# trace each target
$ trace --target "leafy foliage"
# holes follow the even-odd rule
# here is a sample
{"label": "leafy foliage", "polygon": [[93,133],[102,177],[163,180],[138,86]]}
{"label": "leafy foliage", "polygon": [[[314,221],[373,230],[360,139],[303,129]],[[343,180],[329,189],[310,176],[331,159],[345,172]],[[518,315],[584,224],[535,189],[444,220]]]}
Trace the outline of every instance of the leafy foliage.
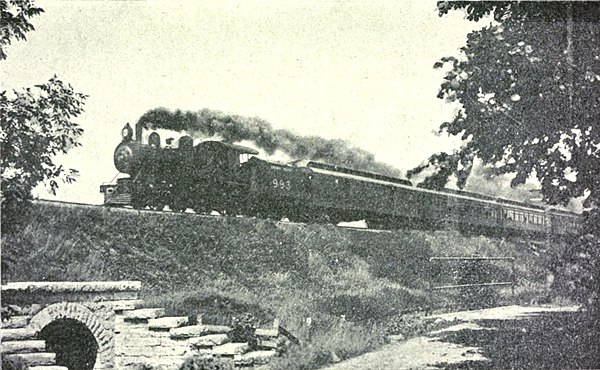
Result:
{"label": "leafy foliage", "polygon": [[66,153],[71,149],[80,145],[78,140],[84,130],[70,119],[80,114],[83,110],[85,95],[74,92],[72,87],[64,83],[55,76],[46,83],[35,87],[9,93],[5,91],[0,93],[0,114],[3,118],[0,131],[2,158],[1,157],[3,226],[11,224],[11,218],[29,197],[33,188],[40,182],[46,182],[54,194],[58,187],[58,178],[68,183],[72,182],[77,171],[73,169],[68,170],[55,163],[54,159],[57,155]]}
{"label": "leafy foliage", "polygon": [[20,357],[9,357],[5,355],[6,356],[2,356],[2,364],[1,368],[7,370],[25,370],[29,369],[28,363],[23,359]]}
{"label": "leafy foliage", "polygon": [[247,342],[252,349],[256,349],[258,344],[256,334],[257,323],[257,319],[250,313],[244,313],[244,314],[237,316],[232,319],[232,331],[228,333],[231,342],[238,343],[242,343]]}
{"label": "leafy foliage", "polygon": [[[2,118],[0,132],[1,165],[2,219],[2,232],[10,231],[26,212],[27,200],[31,198],[31,190],[41,182],[46,183],[54,194],[58,186],[58,178],[68,183],[72,182],[77,171],[73,169],[68,170],[54,163],[54,159],[57,155],[67,153],[70,149],[80,145],[78,140],[84,131],[71,119],[83,112],[83,105],[87,96],[73,91],[72,87],[54,76],[46,83],[19,91],[0,91],[0,114]],[[35,7],[32,0],[10,1],[0,0],[0,14],[2,21],[0,28],[0,60],[6,59],[5,46],[10,44],[12,39],[25,40],[25,33],[34,29],[32,25],[28,19],[43,12],[41,8]]]}
{"label": "leafy foliage", "polygon": [[189,358],[180,366],[179,370],[232,370],[235,368],[233,363],[231,360],[208,357],[195,356]]}
{"label": "leafy foliage", "polygon": [[496,174],[513,173],[512,187],[524,183],[532,174],[542,183],[542,193],[546,201],[554,204],[567,202],[570,198],[590,193],[588,199],[589,205],[599,202],[600,138],[600,45],[597,41],[600,33],[600,3],[526,2],[439,2],[438,9],[441,16],[454,9],[465,9],[468,19],[475,20],[492,13],[497,22],[469,34],[459,57],[445,57],[435,64],[435,68],[449,67],[437,97],[448,101],[461,103],[461,107],[451,121],[442,124],[439,130],[462,138],[465,144],[455,153],[436,154],[426,163],[411,172],[418,173],[429,167],[435,168],[437,179],[428,180],[438,186],[447,182],[451,174],[458,174],[461,179],[458,185],[462,187],[467,182],[462,180],[469,173],[470,163],[476,157],[492,167]]}
{"label": "leafy foliage", "polygon": [[44,9],[34,6],[34,0],[0,0],[0,19],[2,19],[0,30],[0,60],[4,60],[7,56],[4,50],[6,46],[11,44],[11,39],[22,40],[26,40],[25,33],[34,30],[33,25],[29,22],[29,18],[38,15],[43,12]]}

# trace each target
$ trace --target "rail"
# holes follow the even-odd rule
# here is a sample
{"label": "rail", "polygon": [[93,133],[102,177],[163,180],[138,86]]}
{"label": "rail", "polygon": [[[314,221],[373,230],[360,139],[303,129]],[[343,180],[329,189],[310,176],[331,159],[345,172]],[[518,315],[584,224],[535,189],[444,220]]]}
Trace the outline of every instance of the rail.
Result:
{"label": "rail", "polygon": [[[460,294],[464,297],[467,304],[471,304],[475,303],[479,305],[483,304],[486,299],[479,299],[481,294],[473,291],[474,288],[490,288],[511,286],[511,295],[514,300],[516,283],[515,274],[515,257],[473,256],[438,256],[436,257],[430,257],[429,261],[432,265],[443,262],[456,263],[464,263],[449,271],[456,273],[457,284],[446,284],[434,286],[430,281],[429,292],[429,311],[437,307],[433,304],[434,300],[434,292],[456,289],[461,290]],[[511,264],[509,281],[490,281],[490,275],[491,265],[485,263],[489,261],[507,262]],[[463,264],[468,262],[468,266]]]}

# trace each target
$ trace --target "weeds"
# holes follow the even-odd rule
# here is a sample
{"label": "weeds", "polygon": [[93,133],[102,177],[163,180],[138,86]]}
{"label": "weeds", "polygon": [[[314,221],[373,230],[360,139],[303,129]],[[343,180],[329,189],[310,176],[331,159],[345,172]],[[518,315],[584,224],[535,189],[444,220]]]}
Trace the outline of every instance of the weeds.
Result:
{"label": "weeds", "polygon": [[[524,300],[541,299],[536,293],[546,282],[553,260],[551,254],[511,242],[481,237],[466,237],[454,231],[398,231],[386,233],[369,233],[319,225],[299,225],[240,218],[207,218],[184,214],[142,213],[113,209],[66,207],[36,203],[18,233],[2,235],[2,281],[121,280],[142,280],[142,297],[146,306],[166,308],[168,315],[201,317],[203,322],[230,325],[233,318],[248,313],[255,317],[259,326],[269,326],[276,317],[286,329],[303,339],[301,346],[294,347],[273,363],[277,368],[310,369],[371,350],[382,344],[386,325],[406,312],[425,309],[432,303],[426,289],[449,270],[429,262],[431,256],[461,256],[477,254],[488,256],[515,256],[516,296]],[[461,295],[445,293],[438,296],[442,304],[459,304],[462,300]],[[506,264],[488,269],[503,276],[510,275],[510,267]],[[495,290],[499,296],[490,298],[510,301],[510,290]]]}

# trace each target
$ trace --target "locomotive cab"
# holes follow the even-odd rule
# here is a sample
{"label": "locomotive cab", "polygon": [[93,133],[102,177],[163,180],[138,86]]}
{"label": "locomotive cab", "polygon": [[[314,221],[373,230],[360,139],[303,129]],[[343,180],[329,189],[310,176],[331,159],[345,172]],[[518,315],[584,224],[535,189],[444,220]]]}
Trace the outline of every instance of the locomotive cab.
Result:
{"label": "locomotive cab", "polygon": [[206,141],[199,144],[195,147],[196,151],[196,157],[202,161],[206,169],[218,178],[226,178],[236,174],[242,164],[248,161],[250,155],[254,155],[258,154],[257,150],[239,145],[217,141]]}

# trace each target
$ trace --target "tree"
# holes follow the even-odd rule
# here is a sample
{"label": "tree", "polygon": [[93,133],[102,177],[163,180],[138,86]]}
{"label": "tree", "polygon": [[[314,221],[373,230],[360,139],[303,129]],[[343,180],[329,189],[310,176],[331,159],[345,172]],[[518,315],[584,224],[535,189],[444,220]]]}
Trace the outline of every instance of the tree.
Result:
{"label": "tree", "polygon": [[600,95],[600,2],[492,2],[442,1],[437,3],[440,16],[459,9],[465,11],[467,19],[476,21],[492,14],[494,22],[469,34],[459,56],[442,57],[433,68],[446,68],[446,73],[437,97],[461,106],[452,120],[441,125],[440,131],[463,138],[463,146],[452,153],[436,153],[424,164],[410,171],[410,176],[431,168],[435,172],[422,184],[431,188],[443,187],[453,174],[458,178],[457,185],[463,188],[471,171],[473,161],[477,158],[495,174],[512,174],[512,187],[522,184],[532,176],[540,182],[543,198],[550,204],[565,204],[571,197],[587,196],[584,206],[591,207],[582,236],[569,241],[570,247],[558,262],[563,275],[562,283],[574,299],[587,306],[590,311],[599,314],[600,290],[598,270],[600,243]]}
{"label": "tree", "polygon": [[[0,92],[0,109],[1,125],[0,129],[2,213],[2,231],[8,231],[14,227],[31,195],[32,189],[40,183],[46,183],[52,192],[56,192],[59,180],[69,183],[73,181],[77,171],[73,169],[66,169],[54,162],[56,155],[66,153],[72,148],[79,146],[79,139],[84,130],[71,120],[83,112],[83,105],[87,96],[73,91],[72,87],[54,76],[46,83],[22,90],[4,91]],[[0,0],[0,11],[2,18],[0,44],[0,60],[7,58],[4,47],[10,43],[12,38],[24,41],[26,32],[34,29],[29,21],[30,17],[40,14],[43,10],[34,6],[32,1],[12,1]]]}
{"label": "tree", "polygon": [[17,40],[26,40],[25,33],[34,30],[33,25],[28,21],[32,17],[38,15],[43,12],[43,9],[35,6],[33,0],[0,0],[0,18],[2,22],[0,29],[0,60],[4,60],[7,56],[4,49],[6,45],[10,45],[13,38]]}
{"label": "tree", "polygon": [[469,20],[478,20],[493,13],[494,22],[468,35],[467,42],[458,56],[445,57],[435,64],[435,68],[449,67],[437,97],[448,101],[460,103],[461,107],[451,121],[441,124],[440,131],[463,138],[463,146],[454,153],[437,153],[427,163],[411,171],[410,176],[431,167],[435,169],[436,182],[429,178],[424,185],[435,188],[445,185],[452,174],[457,175],[459,188],[464,186],[475,158],[492,167],[496,174],[514,174],[512,186],[524,183],[530,176],[534,176],[541,182],[544,199],[552,204],[568,202],[569,198],[589,194],[586,205],[597,205],[600,199],[600,131],[600,4],[577,2],[438,2],[439,15],[443,15],[454,9],[464,9]]}

